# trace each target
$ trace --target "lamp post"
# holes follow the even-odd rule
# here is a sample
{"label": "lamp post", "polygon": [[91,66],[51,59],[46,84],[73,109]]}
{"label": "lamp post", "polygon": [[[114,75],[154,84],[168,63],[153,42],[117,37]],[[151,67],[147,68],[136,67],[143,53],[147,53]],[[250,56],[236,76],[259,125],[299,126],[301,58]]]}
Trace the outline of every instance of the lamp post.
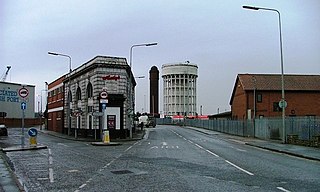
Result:
{"label": "lamp post", "polygon": [[63,54],[52,52],[48,52],[49,55],[60,56],[64,57],[68,57],[69,59],[69,72],[68,77],[69,75],[68,79],[69,83],[68,81],[68,86],[67,103],[68,107],[67,112],[67,119],[68,133],[68,137],[70,134],[70,128],[71,130],[70,125],[70,100],[69,96],[71,95],[69,95],[70,89],[70,83],[71,79],[70,78],[72,69],[71,68],[71,57],[69,55]]}
{"label": "lamp post", "polygon": [[[133,48],[136,47],[144,47],[155,46],[159,43],[145,43],[143,44],[136,44],[131,46],[130,51],[129,59],[130,59],[129,63],[131,71],[132,73],[132,56]],[[130,106],[128,111],[133,113],[134,115],[134,103],[131,101],[133,101],[132,94],[132,83],[129,83],[130,87],[128,97],[129,95],[129,104]],[[134,122],[134,117],[132,114],[132,120],[130,124],[129,130],[130,134],[130,138],[132,138],[132,127],[131,123]],[[131,73],[129,73],[129,81],[131,81]]]}
{"label": "lamp post", "polygon": [[278,15],[279,27],[280,45],[280,52],[281,70],[281,94],[282,92],[281,101],[278,103],[281,103],[282,113],[282,129],[283,133],[282,140],[283,143],[286,143],[286,138],[285,119],[285,110],[286,104],[285,100],[284,83],[284,73],[283,60],[283,56],[282,39],[281,20],[280,13],[278,10],[270,8],[257,7],[249,6],[243,6],[244,9],[257,10],[255,11],[261,10],[272,11],[277,13]]}
{"label": "lamp post", "polygon": [[42,96],[42,92],[47,91],[45,89],[43,90],[41,90],[40,97],[40,110],[39,114],[40,118],[40,130],[42,130],[42,118],[44,113],[43,112],[43,107],[42,109],[43,105],[42,100],[43,100]]}
{"label": "lamp post", "polygon": [[45,109],[46,113],[46,118],[45,129],[48,130],[48,84],[49,86],[48,82],[45,82],[46,97],[46,111]]}

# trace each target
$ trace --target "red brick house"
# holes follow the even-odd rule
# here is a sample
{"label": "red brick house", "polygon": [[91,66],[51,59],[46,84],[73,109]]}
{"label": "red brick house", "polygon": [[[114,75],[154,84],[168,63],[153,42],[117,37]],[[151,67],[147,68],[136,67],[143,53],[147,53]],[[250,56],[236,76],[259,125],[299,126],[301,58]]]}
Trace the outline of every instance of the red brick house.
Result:
{"label": "red brick house", "polygon": [[[267,117],[281,117],[282,111],[278,104],[281,99],[281,74],[238,74],[235,83],[230,102],[233,119],[247,119]],[[320,116],[320,75],[284,75],[284,81],[285,99],[288,104],[285,111],[286,116]]]}
{"label": "red brick house", "polygon": [[48,130],[49,130],[62,133],[63,131],[64,115],[63,111],[64,107],[64,84],[63,82],[65,78],[65,75],[48,84]]}

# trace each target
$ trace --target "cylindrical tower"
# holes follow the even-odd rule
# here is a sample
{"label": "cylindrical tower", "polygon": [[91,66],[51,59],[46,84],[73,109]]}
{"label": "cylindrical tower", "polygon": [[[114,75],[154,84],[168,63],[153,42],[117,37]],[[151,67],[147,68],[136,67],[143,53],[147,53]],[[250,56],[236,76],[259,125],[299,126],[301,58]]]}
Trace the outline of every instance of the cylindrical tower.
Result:
{"label": "cylindrical tower", "polygon": [[152,114],[154,116],[159,117],[159,81],[159,71],[157,67],[155,66],[154,66],[150,69],[149,73],[150,85],[150,114]]}
{"label": "cylindrical tower", "polygon": [[170,115],[168,116],[177,115],[196,115],[197,109],[197,91],[196,93],[197,88],[198,66],[187,61],[187,62],[183,63],[165,64],[162,67],[163,89],[163,105],[164,115]]}

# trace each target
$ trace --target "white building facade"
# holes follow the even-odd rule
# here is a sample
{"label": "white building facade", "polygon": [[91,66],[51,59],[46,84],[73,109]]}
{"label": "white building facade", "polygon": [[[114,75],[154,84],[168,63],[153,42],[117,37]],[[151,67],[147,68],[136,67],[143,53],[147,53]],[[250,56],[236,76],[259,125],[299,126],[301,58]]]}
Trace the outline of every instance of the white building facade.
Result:
{"label": "white building facade", "polygon": [[186,63],[182,63],[164,64],[162,67],[163,89],[163,107],[164,115],[169,116],[177,115],[181,115],[190,116],[197,115],[197,87],[198,65],[187,62]]}

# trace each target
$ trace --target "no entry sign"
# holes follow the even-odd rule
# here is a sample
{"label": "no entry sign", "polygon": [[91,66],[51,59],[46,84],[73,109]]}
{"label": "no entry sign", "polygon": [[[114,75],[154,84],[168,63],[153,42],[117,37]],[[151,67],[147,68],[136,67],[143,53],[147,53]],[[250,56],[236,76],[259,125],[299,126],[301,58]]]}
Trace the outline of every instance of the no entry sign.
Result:
{"label": "no entry sign", "polygon": [[23,87],[24,88],[19,89],[19,96],[23,98],[26,98],[29,94],[29,93],[28,89],[27,89]]}

